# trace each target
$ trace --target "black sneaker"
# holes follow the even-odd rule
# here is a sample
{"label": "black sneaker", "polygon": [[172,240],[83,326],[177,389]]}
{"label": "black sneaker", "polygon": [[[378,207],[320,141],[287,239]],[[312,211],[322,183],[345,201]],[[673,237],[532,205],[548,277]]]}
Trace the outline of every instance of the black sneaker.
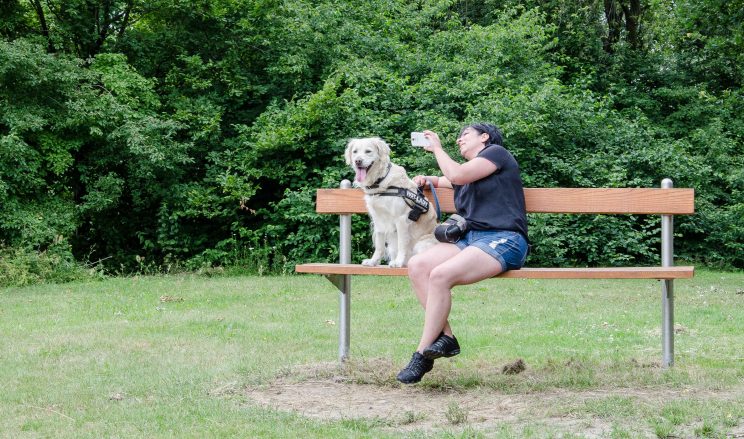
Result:
{"label": "black sneaker", "polygon": [[419,382],[426,373],[432,370],[433,366],[433,360],[427,359],[421,354],[415,351],[411,360],[407,366],[398,373],[397,380],[405,384],[411,384]]}
{"label": "black sneaker", "polygon": [[442,332],[438,338],[428,347],[423,352],[423,356],[428,359],[433,360],[442,357],[451,357],[460,354],[460,348],[459,344],[454,336],[450,337],[446,335]]}

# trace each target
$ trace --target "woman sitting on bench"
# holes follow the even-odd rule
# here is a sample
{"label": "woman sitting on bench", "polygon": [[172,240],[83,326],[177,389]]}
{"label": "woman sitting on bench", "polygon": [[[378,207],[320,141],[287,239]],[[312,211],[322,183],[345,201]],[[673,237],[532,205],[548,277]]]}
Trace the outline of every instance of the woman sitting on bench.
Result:
{"label": "woman sitting on bench", "polygon": [[411,258],[408,264],[408,274],[415,293],[425,312],[423,332],[418,346],[409,363],[396,377],[400,382],[408,384],[419,382],[426,373],[432,370],[435,359],[460,354],[460,348],[448,321],[451,305],[451,290],[453,286],[470,284],[495,276],[504,271],[519,269],[524,263],[528,252],[527,223],[523,187],[518,164],[512,154],[501,145],[502,137],[498,128],[490,124],[478,123],[464,127],[457,139],[460,153],[467,161],[461,164],[452,159],[443,149],[438,135],[431,131],[423,131],[430,144],[423,149],[434,153],[443,177],[417,175],[413,180],[421,187],[429,179],[435,187],[454,188],[454,203],[462,221],[451,221],[436,232],[440,243]]}

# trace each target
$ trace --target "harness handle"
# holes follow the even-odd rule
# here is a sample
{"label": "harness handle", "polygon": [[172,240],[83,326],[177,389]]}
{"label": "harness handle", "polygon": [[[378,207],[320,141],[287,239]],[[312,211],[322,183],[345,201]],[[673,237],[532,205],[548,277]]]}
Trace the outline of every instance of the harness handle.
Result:
{"label": "harness handle", "polygon": [[439,201],[436,192],[435,188],[432,182],[429,178],[426,178],[426,181],[432,193],[434,199],[437,215],[438,221],[441,221],[441,216],[442,218],[441,211]]}

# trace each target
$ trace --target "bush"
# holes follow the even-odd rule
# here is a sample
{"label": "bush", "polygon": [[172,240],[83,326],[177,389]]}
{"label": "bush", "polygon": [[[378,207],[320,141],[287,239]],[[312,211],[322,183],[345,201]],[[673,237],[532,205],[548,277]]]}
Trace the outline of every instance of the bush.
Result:
{"label": "bush", "polygon": [[75,260],[68,245],[64,243],[58,243],[42,251],[38,251],[27,248],[14,248],[0,247],[0,287],[16,287],[38,283],[59,283],[77,280],[85,280],[100,279],[104,274],[97,268],[87,267]]}

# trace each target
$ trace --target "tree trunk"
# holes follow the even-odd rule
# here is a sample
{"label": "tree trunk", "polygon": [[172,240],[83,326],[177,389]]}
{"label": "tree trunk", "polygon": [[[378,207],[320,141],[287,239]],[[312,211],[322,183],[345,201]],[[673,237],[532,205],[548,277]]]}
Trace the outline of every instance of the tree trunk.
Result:
{"label": "tree trunk", "polygon": [[126,5],[122,20],[119,28],[117,34],[117,42],[121,39],[126,29],[129,24],[130,14],[133,7],[133,1],[129,0]]}
{"label": "tree trunk", "polygon": [[641,0],[630,0],[630,6],[623,5],[623,9],[625,17],[625,26],[628,33],[628,42],[632,48],[637,49],[641,47],[642,43],[640,35],[640,21],[643,10],[641,3]]}
{"label": "tree trunk", "polygon": [[622,28],[623,10],[618,1],[612,0],[604,0],[605,15],[609,32],[603,42],[603,47],[606,53],[613,53],[614,46],[619,40]]}
{"label": "tree trunk", "polygon": [[97,37],[92,49],[92,53],[88,56],[93,56],[100,51],[108,35],[111,25],[111,2],[107,0],[103,2],[103,10],[101,14],[101,8],[97,8],[96,13]]}
{"label": "tree trunk", "polygon": [[47,51],[53,54],[56,50],[52,41],[50,37],[49,29],[47,24],[45,15],[40,0],[31,0],[31,4],[32,4],[38,18],[40,27],[40,31],[42,35],[46,38],[48,44]]}

